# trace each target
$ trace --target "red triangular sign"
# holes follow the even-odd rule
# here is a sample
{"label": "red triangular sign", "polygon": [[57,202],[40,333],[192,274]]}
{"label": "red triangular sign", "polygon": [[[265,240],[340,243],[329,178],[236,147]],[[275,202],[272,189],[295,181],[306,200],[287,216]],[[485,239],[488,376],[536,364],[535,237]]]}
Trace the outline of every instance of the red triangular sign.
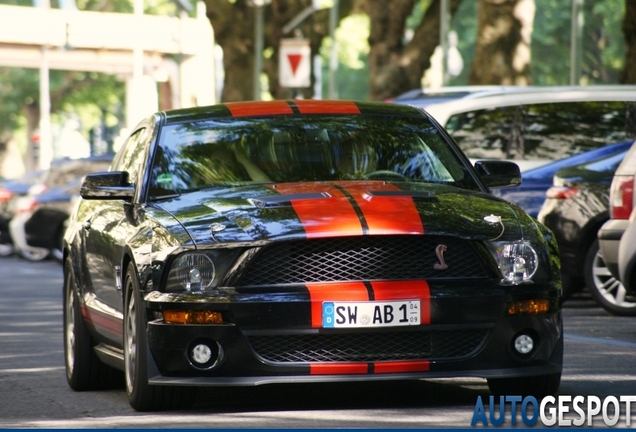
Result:
{"label": "red triangular sign", "polygon": [[302,54],[288,54],[287,56],[290,63],[291,68],[292,72],[292,75],[295,75],[299,64],[302,58]]}

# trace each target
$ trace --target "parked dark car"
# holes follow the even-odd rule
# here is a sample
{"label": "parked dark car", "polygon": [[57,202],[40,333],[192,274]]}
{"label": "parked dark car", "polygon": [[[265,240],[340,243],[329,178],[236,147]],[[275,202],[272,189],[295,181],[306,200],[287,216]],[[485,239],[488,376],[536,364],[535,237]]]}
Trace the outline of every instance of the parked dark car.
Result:
{"label": "parked dark car", "polygon": [[55,187],[35,196],[30,197],[30,214],[24,223],[23,228],[26,243],[30,246],[49,250],[52,257],[62,263],[63,257],[62,252],[63,238],[72,209],[79,195],[79,189],[82,178],[80,177],[61,187]]}
{"label": "parked dark car", "polygon": [[9,230],[9,223],[13,217],[17,199],[28,194],[30,189],[36,184],[40,184],[47,174],[47,170],[36,170],[28,173],[17,179],[3,181],[0,185],[0,256],[7,256],[14,253],[14,247]]}
{"label": "parked dark car", "polygon": [[72,207],[79,195],[80,182],[84,176],[89,173],[107,170],[113,158],[113,154],[107,154],[78,159],[59,159],[53,161],[43,182],[43,186],[40,193],[31,195],[23,199],[21,220],[19,226],[12,229],[13,241],[17,243],[27,243],[25,249],[32,247],[46,250],[57,260],[62,260],[62,239]]}
{"label": "parked dark car", "polygon": [[[515,203],[521,207],[529,214],[534,217],[538,217],[539,212],[546,198],[546,193],[553,185],[553,179],[559,170],[579,165],[584,165],[589,162],[593,162],[599,159],[603,159],[617,155],[624,155],[631,146],[633,141],[630,140],[597,148],[532,169],[522,172],[522,184],[514,188],[510,188],[493,190],[493,194]],[[564,272],[568,270],[568,267],[564,267]]]}
{"label": "parked dark car", "polygon": [[617,315],[636,315],[636,298],[627,296],[623,285],[609,272],[600,249],[597,237],[599,229],[609,218],[610,185],[615,172],[631,146],[632,141],[618,145],[623,151],[575,166],[558,170],[554,178],[554,186],[547,191],[545,202],[537,218],[553,231],[558,242],[563,266],[564,287],[567,295],[584,284],[594,299],[606,310]]}
{"label": "parked dark car", "polygon": [[549,230],[518,207],[489,193],[489,188],[517,185],[521,177],[517,165],[503,161],[469,162],[441,127],[424,112],[411,107],[368,102],[298,100],[262,102],[240,102],[157,113],[140,122],[119,152],[108,172],[87,175],[65,236],[64,295],[64,337],[68,384],[75,390],[97,389],[113,367],[124,372],[129,403],[137,410],[159,409],[190,400],[194,386],[248,386],[271,383],[396,380],[465,376],[485,377],[492,393],[540,396],[557,392],[562,369],[563,343],[560,264],[557,245]]}

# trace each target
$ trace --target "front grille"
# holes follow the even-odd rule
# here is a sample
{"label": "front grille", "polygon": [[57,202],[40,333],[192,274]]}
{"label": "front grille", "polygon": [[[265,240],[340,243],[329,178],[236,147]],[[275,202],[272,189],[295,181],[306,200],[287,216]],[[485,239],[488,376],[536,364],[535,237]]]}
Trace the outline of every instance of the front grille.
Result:
{"label": "front grille", "polygon": [[[247,266],[238,284],[240,286],[249,286],[371,280],[396,280],[450,278],[486,278],[487,274],[478,253],[469,241],[447,236],[374,236],[298,241],[272,244],[263,248]],[[446,245],[443,257],[448,268],[444,270],[437,270],[433,267],[438,263],[436,248],[440,245]]]}
{"label": "front grille", "polygon": [[484,343],[489,333],[487,329],[471,329],[467,330],[446,330],[407,332],[394,332],[313,334],[253,335],[247,337],[254,353],[266,361],[274,363],[302,363],[347,362],[399,361],[416,360],[458,360],[475,354]]}

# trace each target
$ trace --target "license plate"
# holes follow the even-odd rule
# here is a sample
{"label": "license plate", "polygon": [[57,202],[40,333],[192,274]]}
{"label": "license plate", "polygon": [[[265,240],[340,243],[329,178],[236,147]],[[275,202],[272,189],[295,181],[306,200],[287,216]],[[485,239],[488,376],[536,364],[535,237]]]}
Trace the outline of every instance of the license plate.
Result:
{"label": "license plate", "polygon": [[420,325],[420,300],[402,300],[404,301],[372,302],[323,302],[322,309],[322,322],[323,328],[379,327]]}

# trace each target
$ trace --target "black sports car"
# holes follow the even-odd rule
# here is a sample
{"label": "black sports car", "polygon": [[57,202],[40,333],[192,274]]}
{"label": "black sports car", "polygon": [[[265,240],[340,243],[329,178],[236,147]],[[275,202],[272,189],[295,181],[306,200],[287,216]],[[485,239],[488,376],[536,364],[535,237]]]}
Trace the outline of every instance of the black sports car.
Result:
{"label": "black sports car", "polygon": [[542,395],[556,392],[561,378],[563,348],[560,263],[553,233],[514,205],[489,194],[489,187],[513,186],[521,180],[517,165],[505,161],[481,161],[472,166],[445,132],[428,114],[415,108],[379,103],[298,100],[234,103],[157,113],[140,122],[116,156],[109,172],[87,174],[65,236],[64,321],[66,370],[69,384],[74,390],[98,389],[114,369],[123,370],[130,403],[137,410],[161,409],[190,401],[195,387],[469,376],[486,378],[493,393]]}

